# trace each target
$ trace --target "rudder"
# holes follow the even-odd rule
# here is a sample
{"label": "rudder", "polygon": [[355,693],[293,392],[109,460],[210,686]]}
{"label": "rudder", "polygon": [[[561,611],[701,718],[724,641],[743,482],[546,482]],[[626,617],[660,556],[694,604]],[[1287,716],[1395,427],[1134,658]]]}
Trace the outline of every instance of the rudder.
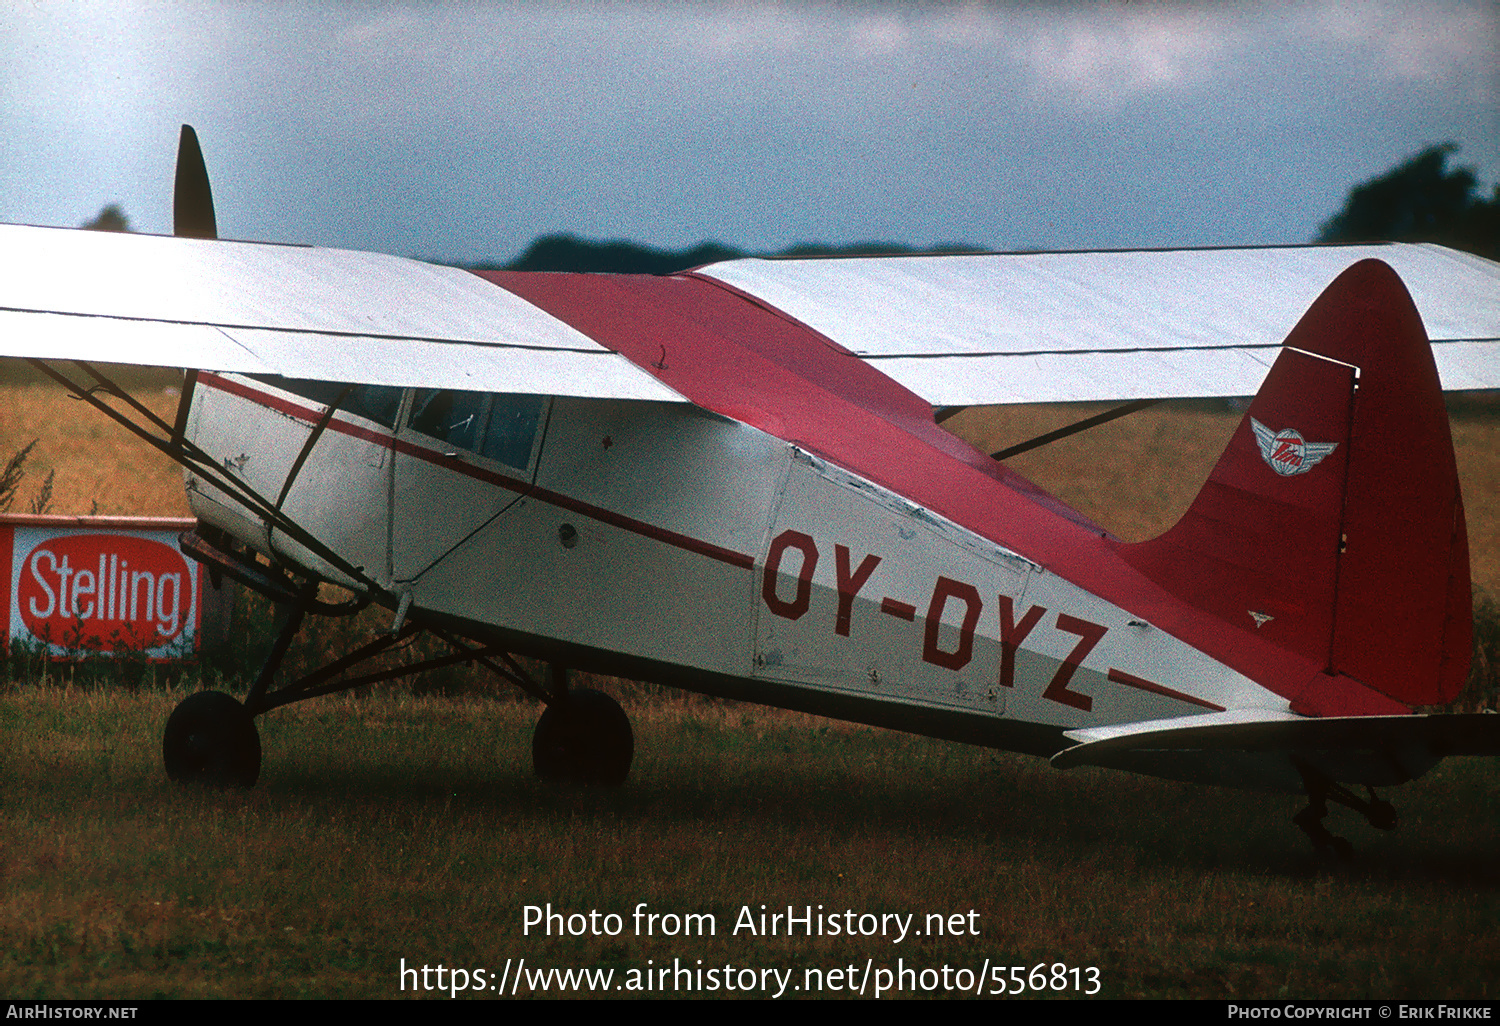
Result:
{"label": "rudder", "polygon": [[[1120,546],[1124,558],[1181,599],[1316,663],[1332,678],[1346,676],[1404,705],[1439,704],[1455,697],[1467,676],[1472,626],[1467,540],[1450,429],[1430,345],[1416,309],[1396,273],[1379,260],[1362,260],[1330,285],[1293,329],[1225,452],[1187,513],[1168,532],[1147,542]],[[1308,711],[1338,712],[1337,706],[1308,699]]]}

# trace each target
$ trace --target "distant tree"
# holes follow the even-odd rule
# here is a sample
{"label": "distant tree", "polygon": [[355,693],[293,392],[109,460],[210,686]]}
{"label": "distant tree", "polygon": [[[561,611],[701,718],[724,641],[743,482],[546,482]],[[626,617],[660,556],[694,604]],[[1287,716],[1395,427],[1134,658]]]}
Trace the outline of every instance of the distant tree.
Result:
{"label": "distant tree", "polygon": [[[519,258],[504,266],[504,270],[651,274],[666,275],[716,262],[744,257],[744,251],[715,242],[703,242],[690,249],[670,251],[656,249],[625,241],[593,242],[564,233],[537,238]],[[798,244],[775,255],[789,257],[864,256],[981,252],[973,247],[957,243],[945,243],[925,250],[898,243],[866,242],[844,245]],[[495,265],[478,265],[477,269],[495,269]]]}
{"label": "distant tree", "polygon": [[1321,226],[1318,242],[1424,241],[1438,243],[1494,259],[1500,256],[1500,185],[1487,201],[1479,193],[1475,172],[1469,167],[1447,168],[1448,157],[1459,148],[1451,142],[1429,147],[1383,175],[1352,188],[1342,211]]}
{"label": "distant tree", "polygon": [[744,256],[742,252],[711,242],[702,243],[692,249],[679,251],[664,251],[625,241],[593,242],[565,234],[543,236],[534,241],[520,257],[505,266],[505,270],[651,274],[668,274],[709,263]]}
{"label": "distant tree", "polygon": [[121,207],[117,204],[109,204],[102,208],[98,215],[91,221],[81,226],[86,229],[116,232],[130,232],[130,228],[128,220]]}
{"label": "distant tree", "polygon": [[815,243],[799,243],[779,252],[778,256],[793,258],[834,257],[860,257],[922,255],[949,255],[982,253],[987,251],[967,244],[952,242],[940,243],[930,247],[922,248],[900,243],[873,241],[838,245]]}

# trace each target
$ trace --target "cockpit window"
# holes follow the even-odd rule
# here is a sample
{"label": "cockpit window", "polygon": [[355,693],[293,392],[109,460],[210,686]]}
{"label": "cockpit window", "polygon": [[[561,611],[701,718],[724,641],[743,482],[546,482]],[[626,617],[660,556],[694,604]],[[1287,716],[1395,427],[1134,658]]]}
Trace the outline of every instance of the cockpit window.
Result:
{"label": "cockpit window", "polygon": [[413,430],[522,471],[529,467],[546,397],[526,394],[490,394],[453,390],[417,390],[409,424]]}
{"label": "cockpit window", "polygon": [[529,464],[545,400],[543,396],[524,394],[498,394],[493,397],[492,411],[481,453],[485,456],[513,467],[524,468]]}
{"label": "cockpit window", "polygon": [[355,387],[343,404],[343,408],[353,414],[361,416],[390,428],[394,428],[404,389],[387,386],[360,385]]}
{"label": "cockpit window", "polygon": [[410,423],[414,430],[470,451],[477,451],[489,397],[482,393],[448,390],[424,390],[417,390]]}

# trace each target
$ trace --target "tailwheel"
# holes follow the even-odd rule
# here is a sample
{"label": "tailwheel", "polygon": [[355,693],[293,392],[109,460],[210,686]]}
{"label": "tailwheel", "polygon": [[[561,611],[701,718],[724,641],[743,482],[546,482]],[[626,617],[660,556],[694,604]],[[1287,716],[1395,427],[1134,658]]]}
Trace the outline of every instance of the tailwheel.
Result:
{"label": "tailwheel", "polygon": [[1311,804],[1293,817],[1295,824],[1306,833],[1320,857],[1329,858],[1338,863],[1347,863],[1352,861],[1354,857],[1353,845],[1345,838],[1334,835],[1322,825],[1322,820],[1327,814],[1326,802],[1314,797]]}
{"label": "tailwheel", "polygon": [[581,688],[566,691],[546,708],[536,726],[533,741],[533,761],[536,775],[541,778],[591,784],[622,784],[627,777],[633,756],[633,735],[628,716],[613,698],[601,692]]}
{"label": "tailwheel", "polygon": [[1293,820],[1307,835],[1320,854],[1330,854],[1342,862],[1352,861],[1354,853],[1353,846],[1345,839],[1332,834],[1321,824],[1328,812],[1327,802],[1332,800],[1362,814],[1373,827],[1387,831],[1395,829],[1399,823],[1399,817],[1392,803],[1379,798],[1372,787],[1366,786],[1366,798],[1362,799],[1324,774],[1297,758],[1292,761],[1302,776],[1310,804],[1294,816]]}
{"label": "tailwheel", "polygon": [[1399,816],[1394,806],[1388,801],[1379,799],[1372,788],[1367,787],[1368,800],[1364,811],[1368,822],[1375,828],[1388,831],[1396,829],[1399,824]]}
{"label": "tailwheel", "polygon": [[184,784],[201,784],[223,788],[247,788],[256,784],[261,764],[261,748],[257,730],[251,715],[239,701],[222,692],[206,691],[193,694],[179,704],[168,719],[163,736],[163,757],[169,779]]}

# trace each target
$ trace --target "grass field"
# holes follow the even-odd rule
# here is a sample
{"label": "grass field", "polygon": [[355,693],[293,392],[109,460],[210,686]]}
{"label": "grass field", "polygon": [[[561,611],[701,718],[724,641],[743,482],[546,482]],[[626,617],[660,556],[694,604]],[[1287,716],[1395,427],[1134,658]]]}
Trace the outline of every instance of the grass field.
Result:
{"label": "grass field", "polygon": [[[912,968],[919,994],[945,995],[940,977],[993,993],[993,967],[1034,966],[1099,969],[1100,997],[1494,998],[1500,954],[1500,774],[1491,760],[1450,760],[1421,781],[1389,793],[1404,817],[1400,830],[1382,835],[1340,810],[1329,821],[1361,851],[1354,868],[1329,873],[1289,821],[1301,802],[1290,797],[1216,790],[1093,770],[1058,773],[1040,761],[772,710],[625,689],[638,747],[630,782],[616,791],[542,785],[528,772],[535,704],[466,691],[446,698],[398,688],[289,706],[260,721],[266,768],[253,792],[208,793],[169,786],[160,767],[161,724],[194,678],[164,686],[167,670],[137,686],[66,686],[67,671],[47,682],[0,680],[0,994],[13,997],[403,996],[399,965],[485,970],[487,982],[507,969],[614,969],[613,986],[661,965],[794,971],[785,996],[805,996],[806,970],[863,972]],[[1191,405],[1148,412],[1012,461],[1016,468],[1128,539],[1148,537],[1169,525],[1195,494],[1237,418]],[[0,459],[37,437],[18,509],[51,469],[55,511],[185,514],[179,472],[88,409],[1,365]],[[1454,416],[1477,582],[1500,593],[1500,420],[1482,409]],[[768,938],[730,932],[743,906],[883,914],[959,916],[978,936]],[[955,427],[990,450],[1089,411],[1036,408],[966,412]],[[523,935],[524,907],[551,903],[555,910],[620,914],[618,936]],[[713,913],[715,936],[636,936],[629,914],[642,902],[655,913]],[[175,406],[171,377],[135,381],[163,416]]]}
{"label": "grass field", "polygon": [[[0,872],[0,992],[13,997],[400,996],[399,963],[493,971],[523,956],[532,969],[596,967],[626,973],[667,963],[793,970],[854,967],[980,970],[999,965],[1097,967],[1101,997],[1493,997],[1500,963],[1499,791],[1492,763],[1455,759],[1400,795],[1404,826],[1388,836],[1334,814],[1363,855],[1353,871],[1324,873],[1287,819],[1299,803],[1289,797],[1231,793],[1101,771],[1055,773],[1045,762],[775,711],[690,700],[631,702],[639,755],[629,783],[617,791],[542,785],[528,774],[531,704],[488,699],[338,698],[284,709],[263,722],[268,768],[253,792],[184,791],[164,781],[157,754],[160,725],[178,694],[27,687],[0,693],[7,776]],[[742,906],[761,906],[963,917],[963,937],[763,937],[731,932]],[[523,935],[524,906],[552,904],[554,910],[621,915],[618,937]],[[658,914],[714,913],[715,936],[635,936],[629,915],[641,901]]]}

